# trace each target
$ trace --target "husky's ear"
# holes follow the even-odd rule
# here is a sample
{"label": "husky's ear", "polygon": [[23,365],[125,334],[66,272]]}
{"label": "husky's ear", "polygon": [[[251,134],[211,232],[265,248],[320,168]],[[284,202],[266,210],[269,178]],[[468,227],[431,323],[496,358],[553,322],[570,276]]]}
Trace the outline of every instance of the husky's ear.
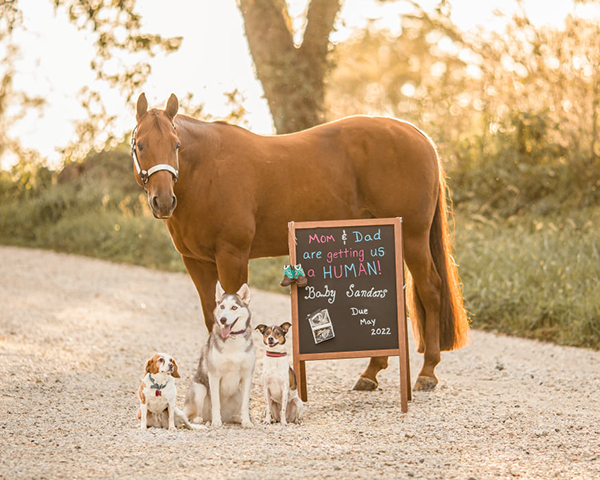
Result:
{"label": "husky's ear", "polygon": [[250,303],[251,298],[250,291],[249,287],[245,282],[239,290],[238,290],[237,294],[243,302],[247,304]]}
{"label": "husky's ear", "polygon": [[283,331],[287,334],[292,325],[288,322],[285,322],[280,326]]}
{"label": "husky's ear", "polygon": [[221,285],[220,281],[217,281],[215,299],[217,303],[220,303],[226,293]]}
{"label": "husky's ear", "polygon": [[261,324],[257,326],[256,325],[255,330],[259,330],[261,334],[264,334],[265,330],[268,328],[267,325]]}

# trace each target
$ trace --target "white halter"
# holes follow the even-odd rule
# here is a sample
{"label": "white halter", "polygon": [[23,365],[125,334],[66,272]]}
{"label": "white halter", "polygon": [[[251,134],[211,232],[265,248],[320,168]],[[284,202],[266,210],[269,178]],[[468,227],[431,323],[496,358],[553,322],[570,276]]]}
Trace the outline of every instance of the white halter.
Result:
{"label": "white halter", "polygon": [[178,152],[178,148],[176,151],[177,164],[177,168],[172,167],[171,165],[165,164],[158,164],[154,166],[147,170],[142,170],[136,153],[136,143],[135,136],[137,129],[137,124],[132,132],[131,139],[131,153],[133,160],[135,168],[142,181],[144,188],[149,179],[151,175],[159,171],[164,170],[169,171],[173,176],[176,183],[178,179],[179,161]]}

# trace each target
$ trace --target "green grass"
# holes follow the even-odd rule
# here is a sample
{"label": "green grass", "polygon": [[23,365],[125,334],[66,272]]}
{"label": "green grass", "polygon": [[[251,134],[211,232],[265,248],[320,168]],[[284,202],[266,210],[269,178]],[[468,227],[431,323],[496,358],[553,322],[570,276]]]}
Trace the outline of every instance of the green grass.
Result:
{"label": "green grass", "polygon": [[250,261],[249,276],[249,285],[256,288],[277,293],[289,293],[289,287],[281,287],[280,283],[283,278],[283,269],[284,265],[289,264],[289,256],[278,257],[259,259],[254,259]]}
{"label": "green grass", "polygon": [[600,348],[600,254],[600,207],[560,217],[535,218],[527,215],[504,220],[457,214],[454,243],[465,295],[475,328],[491,330],[564,344]]}
{"label": "green grass", "polygon": [[64,218],[55,224],[46,226],[39,231],[37,239],[40,246],[51,245],[53,250],[84,255],[116,262],[133,264],[170,271],[184,271],[183,262],[173,246],[165,227],[161,222],[146,217],[124,217],[121,213],[108,211],[91,213],[72,218]]}

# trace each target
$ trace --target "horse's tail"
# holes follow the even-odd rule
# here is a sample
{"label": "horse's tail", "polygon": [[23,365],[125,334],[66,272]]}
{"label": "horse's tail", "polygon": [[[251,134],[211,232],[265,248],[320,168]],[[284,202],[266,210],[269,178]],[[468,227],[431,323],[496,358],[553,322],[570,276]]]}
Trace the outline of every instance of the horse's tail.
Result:
{"label": "horse's tail", "polygon": [[[465,347],[469,342],[469,321],[463,303],[463,299],[457,265],[453,259],[449,227],[447,216],[453,214],[447,200],[447,189],[444,172],[440,164],[440,184],[438,200],[430,232],[430,249],[435,266],[442,283],[440,317],[440,351],[449,351]],[[425,346],[424,339],[425,317],[425,311],[413,281],[410,278],[407,298],[415,339],[420,353],[424,352]]]}

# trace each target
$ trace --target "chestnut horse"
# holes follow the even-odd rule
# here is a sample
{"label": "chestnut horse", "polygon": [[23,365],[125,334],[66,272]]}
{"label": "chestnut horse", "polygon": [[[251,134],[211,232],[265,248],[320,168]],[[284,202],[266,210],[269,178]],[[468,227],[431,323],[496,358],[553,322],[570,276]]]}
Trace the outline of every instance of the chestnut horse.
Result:
{"label": "chestnut horse", "polygon": [[[147,190],[149,205],[155,217],[164,220],[173,241],[198,291],[207,328],[212,330],[217,278],[227,292],[236,292],[248,279],[248,259],[288,255],[288,222],[348,219],[402,217],[405,261],[411,276],[408,304],[418,351],[424,354],[424,363],[414,386],[414,390],[431,390],[438,383],[434,371],[441,358],[440,352],[464,347],[468,341],[468,321],[463,305],[456,265],[452,258],[448,229],[445,179],[434,145],[421,131],[408,123],[393,119],[359,116],[347,118],[289,135],[262,136],[223,122],[208,123],[177,114],[179,104],[176,95],[171,95],[164,110],[149,109],[143,92],[137,102],[137,125],[132,135],[132,152],[137,182]],[[377,373],[388,365],[388,357],[375,357],[361,375],[354,389],[373,390],[378,386]]]}

